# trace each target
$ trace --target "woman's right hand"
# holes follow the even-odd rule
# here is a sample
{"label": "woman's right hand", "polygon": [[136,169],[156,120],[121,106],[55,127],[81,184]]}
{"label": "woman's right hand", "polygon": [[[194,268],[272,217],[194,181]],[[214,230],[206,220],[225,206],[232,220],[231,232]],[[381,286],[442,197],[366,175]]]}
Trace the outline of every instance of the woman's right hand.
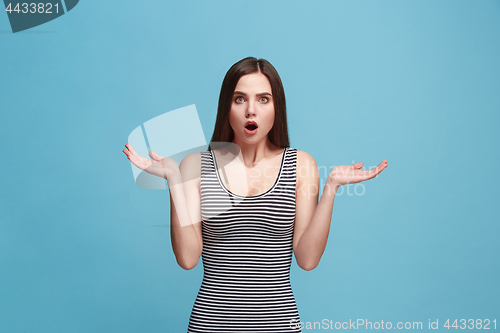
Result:
{"label": "woman's right hand", "polygon": [[141,170],[145,171],[151,174],[162,178],[169,179],[173,177],[179,171],[179,167],[178,163],[174,160],[167,157],[163,157],[158,154],[154,152],[150,152],[149,155],[152,159],[149,159],[141,156],[134,150],[130,144],[126,144],[125,147],[127,148],[122,151],[127,155],[127,158],[137,167]]}

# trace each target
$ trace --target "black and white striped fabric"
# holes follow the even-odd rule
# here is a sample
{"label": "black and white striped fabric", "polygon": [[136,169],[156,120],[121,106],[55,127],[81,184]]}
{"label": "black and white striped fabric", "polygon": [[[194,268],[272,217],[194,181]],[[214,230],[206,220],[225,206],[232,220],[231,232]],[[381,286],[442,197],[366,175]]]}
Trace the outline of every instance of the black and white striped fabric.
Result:
{"label": "black and white striped fabric", "polygon": [[299,315],[290,283],[290,272],[295,213],[296,161],[297,153],[295,148],[284,148],[280,170],[274,185],[266,192],[258,196],[245,197],[232,194],[222,183],[218,172],[215,158],[212,151],[201,152],[201,206],[203,247],[202,258],[204,269],[203,281],[192,310],[187,333],[204,332],[301,332]]}

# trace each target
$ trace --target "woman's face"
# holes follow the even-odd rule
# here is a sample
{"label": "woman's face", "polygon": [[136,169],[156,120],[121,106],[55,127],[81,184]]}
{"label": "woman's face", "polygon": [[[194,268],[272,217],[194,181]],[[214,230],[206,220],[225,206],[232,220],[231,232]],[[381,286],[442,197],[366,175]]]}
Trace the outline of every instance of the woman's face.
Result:
{"label": "woman's face", "polygon": [[235,136],[235,143],[242,142],[251,144],[259,142],[264,139],[267,140],[267,136],[274,124],[275,112],[271,86],[269,81],[266,76],[260,73],[253,73],[242,76],[237,83],[233,96],[229,117],[229,121]]}

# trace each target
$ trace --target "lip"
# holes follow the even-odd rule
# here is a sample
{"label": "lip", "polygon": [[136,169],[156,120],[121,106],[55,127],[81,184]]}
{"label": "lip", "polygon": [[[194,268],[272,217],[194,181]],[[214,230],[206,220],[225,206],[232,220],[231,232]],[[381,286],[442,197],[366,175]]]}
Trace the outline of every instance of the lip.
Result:
{"label": "lip", "polygon": [[[247,121],[245,124],[244,130],[246,134],[251,135],[253,135],[257,133],[258,127],[257,123],[254,121]],[[253,124],[257,127],[253,130],[249,130],[245,127],[249,125],[249,124]]]}

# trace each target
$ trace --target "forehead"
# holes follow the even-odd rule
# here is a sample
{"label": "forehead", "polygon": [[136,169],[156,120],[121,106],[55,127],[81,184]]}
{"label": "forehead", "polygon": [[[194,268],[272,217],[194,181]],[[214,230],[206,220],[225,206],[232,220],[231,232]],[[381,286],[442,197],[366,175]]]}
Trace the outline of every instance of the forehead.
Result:
{"label": "forehead", "polygon": [[236,85],[235,90],[241,91],[261,93],[262,92],[266,92],[271,93],[272,90],[271,85],[268,79],[264,74],[260,73],[251,73],[253,74],[248,74],[241,77]]}

